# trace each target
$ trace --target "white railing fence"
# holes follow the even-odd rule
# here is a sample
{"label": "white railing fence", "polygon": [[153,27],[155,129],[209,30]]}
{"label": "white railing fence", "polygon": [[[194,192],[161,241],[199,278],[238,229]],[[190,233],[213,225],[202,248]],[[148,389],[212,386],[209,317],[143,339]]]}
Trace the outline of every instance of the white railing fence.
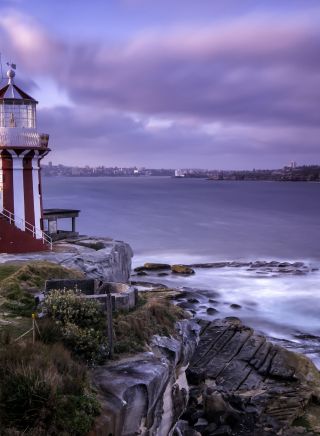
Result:
{"label": "white railing fence", "polygon": [[24,220],[23,219],[16,216],[11,212],[5,209],[2,209],[2,212],[0,209],[0,216],[4,217],[9,223],[14,225],[18,228],[20,229],[24,229],[29,233],[31,233],[34,238],[37,239],[42,239],[42,242],[49,245],[51,250],[52,250],[52,238],[47,234],[40,229],[36,228],[35,226]]}

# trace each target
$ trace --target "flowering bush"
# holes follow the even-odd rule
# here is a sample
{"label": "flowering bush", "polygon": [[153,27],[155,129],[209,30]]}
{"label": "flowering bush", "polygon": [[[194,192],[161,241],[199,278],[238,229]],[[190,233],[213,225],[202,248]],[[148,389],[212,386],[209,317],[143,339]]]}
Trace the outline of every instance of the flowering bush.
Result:
{"label": "flowering bush", "polygon": [[106,323],[105,318],[100,303],[91,299],[86,299],[80,291],[68,290],[52,290],[45,298],[43,305],[44,310],[55,322],[60,327],[62,335],[63,341],[67,347],[71,349],[74,354],[84,360],[89,364],[100,363],[107,357],[107,340],[104,332]]}

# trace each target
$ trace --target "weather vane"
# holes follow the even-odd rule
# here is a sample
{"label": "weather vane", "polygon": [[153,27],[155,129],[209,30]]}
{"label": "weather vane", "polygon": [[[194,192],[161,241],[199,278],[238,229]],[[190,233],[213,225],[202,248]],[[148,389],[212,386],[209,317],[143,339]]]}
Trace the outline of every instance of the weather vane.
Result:
{"label": "weather vane", "polygon": [[13,69],[16,69],[16,64],[9,62],[5,63],[7,64],[7,66]]}

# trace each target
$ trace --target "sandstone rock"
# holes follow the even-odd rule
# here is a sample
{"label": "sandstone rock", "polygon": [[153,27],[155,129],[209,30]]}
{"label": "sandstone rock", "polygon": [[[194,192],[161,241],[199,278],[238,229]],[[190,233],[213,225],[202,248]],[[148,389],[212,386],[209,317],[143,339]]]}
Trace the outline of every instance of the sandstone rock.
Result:
{"label": "sandstone rock", "polygon": [[185,369],[195,351],[198,339],[199,326],[193,321],[182,321],[177,324],[177,338],[154,336],[150,345],[151,353],[145,353],[94,369],[92,373],[92,380],[99,393],[99,399],[102,405],[102,414],[97,418],[92,435],[103,436],[111,434],[115,436],[130,436],[135,434],[161,436],[167,435],[183,412],[187,403],[188,387],[185,374]]}
{"label": "sandstone rock", "polygon": [[289,351],[283,348],[268,342],[265,337],[255,334],[253,330],[243,325],[238,318],[230,318],[206,323],[202,322],[202,331],[199,344],[187,372],[189,383],[197,383],[202,392],[203,406],[207,420],[215,423],[219,427],[212,434],[221,434],[221,425],[225,424],[232,427],[233,434],[258,436],[266,434],[296,434],[296,427],[291,427],[299,416],[307,416],[311,408],[316,408],[318,412],[317,417],[312,423],[314,429],[320,424],[320,377],[319,373],[313,364],[307,357]]}
{"label": "sandstone rock", "polygon": [[[131,270],[131,261],[133,254],[131,247],[126,243],[108,238],[83,237],[82,238],[58,241],[54,243],[53,251],[10,255],[5,254],[1,255],[0,262],[15,261],[43,260],[59,264],[63,266],[84,272],[86,277],[93,278],[113,282],[127,282],[130,276]],[[91,248],[96,246],[103,247],[98,250]]]}
{"label": "sandstone rock", "polygon": [[191,267],[184,265],[177,264],[171,266],[171,270],[173,273],[187,275],[191,275],[195,273],[195,272]]}
{"label": "sandstone rock", "polygon": [[170,265],[169,264],[157,263],[145,263],[143,267],[146,270],[151,271],[166,270],[170,269]]}

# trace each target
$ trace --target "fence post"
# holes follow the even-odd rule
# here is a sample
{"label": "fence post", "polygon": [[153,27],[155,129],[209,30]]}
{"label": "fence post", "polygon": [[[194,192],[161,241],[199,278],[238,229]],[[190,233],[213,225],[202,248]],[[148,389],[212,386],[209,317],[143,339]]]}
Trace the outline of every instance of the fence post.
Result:
{"label": "fence post", "polygon": [[35,344],[35,336],[36,332],[35,331],[35,315],[36,314],[32,313],[32,332],[33,344]]}
{"label": "fence post", "polygon": [[109,358],[112,358],[114,353],[113,336],[113,331],[112,312],[112,297],[110,293],[106,296],[106,301],[107,321],[107,330],[108,334],[109,350]]}

